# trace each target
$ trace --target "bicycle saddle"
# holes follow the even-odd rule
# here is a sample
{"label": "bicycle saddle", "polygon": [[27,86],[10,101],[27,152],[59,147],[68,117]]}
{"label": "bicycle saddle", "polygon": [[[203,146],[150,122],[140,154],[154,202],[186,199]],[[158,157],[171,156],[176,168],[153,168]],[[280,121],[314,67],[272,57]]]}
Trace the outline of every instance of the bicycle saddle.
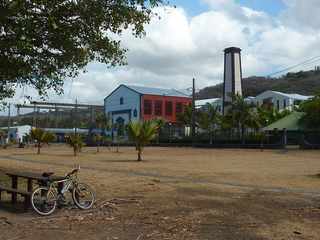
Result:
{"label": "bicycle saddle", "polygon": [[49,177],[53,175],[55,173],[53,172],[45,172],[41,175],[44,177]]}

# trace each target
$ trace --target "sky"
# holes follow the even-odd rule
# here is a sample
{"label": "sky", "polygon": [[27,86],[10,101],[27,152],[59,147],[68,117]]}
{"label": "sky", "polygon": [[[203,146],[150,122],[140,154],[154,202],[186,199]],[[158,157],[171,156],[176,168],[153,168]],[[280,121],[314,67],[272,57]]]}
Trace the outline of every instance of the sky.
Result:
{"label": "sky", "polygon": [[[51,93],[46,101],[73,102],[77,98],[79,102],[87,103],[102,104],[104,97],[120,84],[140,85],[167,88],[186,89],[190,87],[192,78],[196,78],[196,85],[197,89],[223,82],[223,50],[227,47],[233,46],[242,48],[243,77],[256,75],[267,76],[271,73],[319,55],[320,30],[320,0],[170,0],[171,5],[154,9],[160,15],[161,19],[153,19],[150,24],[146,26],[146,36],[141,39],[135,39],[128,30],[121,36],[122,46],[129,50],[127,56],[128,65],[123,67],[109,68],[102,64],[93,62],[87,66],[87,72],[72,80],[68,79],[64,85],[65,93],[62,97]],[[32,89],[18,90],[15,98],[9,101],[23,103],[25,94],[33,95],[33,99],[38,99]],[[293,70],[295,71],[310,69],[320,62],[315,62]]]}

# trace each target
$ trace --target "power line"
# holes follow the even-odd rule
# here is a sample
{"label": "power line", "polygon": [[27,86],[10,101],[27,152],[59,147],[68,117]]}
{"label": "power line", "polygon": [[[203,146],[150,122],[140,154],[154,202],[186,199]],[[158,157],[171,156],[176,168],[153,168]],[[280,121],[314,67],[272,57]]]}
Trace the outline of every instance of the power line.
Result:
{"label": "power line", "polygon": [[320,59],[316,59],[316,60],[309,62],[301,66],[305,67],[312,66],[310,65],[314,66],[315,63],[319,62]]}
{"label": "power line", "polygon": [[270,74],[267,74],[267,76],[271,76],[278,75],[278,74],[286,72],[292,69],[296,68],[300,66],[308,65],[309,64],[314,63],[320,60],[320,56],[315,56],[317,57],[314,57],[299,63],[285,68],[281,70],[274,72]]}

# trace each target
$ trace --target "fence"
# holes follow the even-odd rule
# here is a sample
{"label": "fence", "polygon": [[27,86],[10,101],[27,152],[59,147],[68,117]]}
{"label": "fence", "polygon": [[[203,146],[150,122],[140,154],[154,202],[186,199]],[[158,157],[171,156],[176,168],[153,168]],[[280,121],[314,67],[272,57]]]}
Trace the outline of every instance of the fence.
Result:
{"label": "fence", "polygon": [[276,130],[262,133],[256,132],[246,132],[242,138],[237,131],[216,131],[211,135],[205,132],[201,133],[197,133],[195,137],[193,138],[189,136],[173,136],[161,135],[157,141],[152,144],[157,145],[174,146],[192,146],[199,147],[222,148],[269,148],[276,149],[283,148],[287,145],[295,145],[305,149],[320,149],[320,131],[278,131]]}

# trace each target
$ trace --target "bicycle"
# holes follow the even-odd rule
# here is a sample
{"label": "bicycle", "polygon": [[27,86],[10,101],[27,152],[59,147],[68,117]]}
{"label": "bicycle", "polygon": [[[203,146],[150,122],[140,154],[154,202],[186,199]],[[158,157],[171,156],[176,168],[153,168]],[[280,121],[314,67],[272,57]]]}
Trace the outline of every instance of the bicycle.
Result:
{"label": "bicycle", "polygon": [[42,182],[41,186],[34,190],[31,196],[31,203],[34,210],[39,214],[43,216],[46,216],[51,214],[55,211],[57,204],[60,200],[65,198],[65,193],[69,191],[72,193],[72,199],[75,204],[78,208],[83,210],[90,209],[93,205],[95,200],[95,196],[91,188],[86,184],[78,182],[78,178],[77,175],[80,169],[80,165],[77,169],[74,169],[64,177],[60,179],[52,181],[51,182],[50,177],[53,173],[48,173],[48,181]]}

